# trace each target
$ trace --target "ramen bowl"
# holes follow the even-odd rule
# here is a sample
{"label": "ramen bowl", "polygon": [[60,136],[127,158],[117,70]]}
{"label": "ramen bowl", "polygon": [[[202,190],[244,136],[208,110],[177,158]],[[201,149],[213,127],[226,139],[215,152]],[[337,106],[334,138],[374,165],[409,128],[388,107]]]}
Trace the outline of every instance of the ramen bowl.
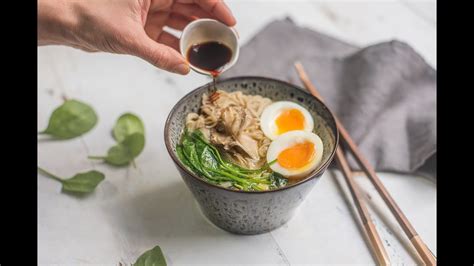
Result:
{"label": "ramen bowl", "polygon": [[320,137],[324,145],[322,161],[316,169],[305,178],[299,181],[277,189],[265,191],[239,191],[226,188],[209,183],[188,169],[179,159],[176,153],[176,146],[179,142],[185,127],[185,119],[187,114],[191,112],[198,112],[201,104],[202,95],[212,93],[214,87],[210,83],[193,90],[182,98],[172,109],[166,121],[164,134],[166,148],[186,185],[192,193],[204,215],[215,225],[227,231],[238,234],[258,234],[268,232],[282,226],[291,219],[295,212],[319,180],[333,159],[338,142],[339,137],[334,116],[325,104],[315,98],[299,87],[283,81],[261,77],[235,77],[218,81],[216,85],[217,89],[229,92],[241,91],[245,94],[258,95],[269,98],[275,101],[293,101],[305,107],[311,114],[314,120],[314,132]]}

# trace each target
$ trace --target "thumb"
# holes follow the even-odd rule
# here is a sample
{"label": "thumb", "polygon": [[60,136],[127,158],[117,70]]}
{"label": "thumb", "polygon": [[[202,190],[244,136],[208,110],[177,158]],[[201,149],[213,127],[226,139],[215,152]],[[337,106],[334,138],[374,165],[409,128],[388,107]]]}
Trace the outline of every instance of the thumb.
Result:
{"label": "thumb", "polygon": [[190,69],[188,64],[181,54],[174,49],[166,45],[157,42],[148,37],[149,36],[145,33],[140,36],[137,41],[136,50],[134,51],[135,55],[147,61],[157,67],[164,70],[175,73],[180,74],[185,74],[189,73]]}

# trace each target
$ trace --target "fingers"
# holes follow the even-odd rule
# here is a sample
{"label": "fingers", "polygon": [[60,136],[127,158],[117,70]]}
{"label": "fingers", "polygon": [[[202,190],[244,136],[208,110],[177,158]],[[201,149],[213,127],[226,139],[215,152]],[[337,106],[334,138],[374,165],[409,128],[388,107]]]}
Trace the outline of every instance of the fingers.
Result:
{"label": "fingers", "polygon": [[149,14],[146,23],[144,27],[145,31],[149,37],[153,40],[157,40],[157,39],[161,33],[162,32],[164,23],[169,19],[169,13],[157,12],[153,14]]}
{"label": "fingers", "polygon": [[[136,46],[134,50],[134,55],[138,56],[159,68],[168,71],[175,73],[182,74],[187,74],[190,70],[188,65],[184,58],[174,49],[162,43],[157,42],[148,37],[145,31],[136,41]],[[160,40],[166,42],[170,43],[174,41],[169,37],[166,33],[163,38],[161,33],[160,36]]]}
{"label": "fingers", "polygon": [[178,14],[173,14],[158,12],[149,16],[146,23],[144,27],[146,33],[151,39],[163,44],[171,47],[179,52],[179,39],[167,32],[163,30],[163,24],[171,28],[178,30],[182,30],[190,21],[189,19],[185,17]]}
{"label": "fingers", "polygon": [[233,15],[230,10],[225,3],[221,0],[194,0],[194,2],[207,12],[216,17],[216,18],[229,26],[233,26],[237,23]]}
{"label": "fingers", "polygon": [[152,5],[150,8],[150,12],[164,11],[181,14],[182,15],[189,18],[197,17],[198,18],[209,18],[216,19],[220,21],[229,26],[233,26],[236,24],[236,20],[232,13],[226,4],[221,0],[175,0],[174,4],[169,8],[164,8],[161,4],[160,6],[160,1],[152,1]]}
{"label": "fingers", "polygon": [[166,22],[166,26],[170,27],[177,30],[183,30],[187,24],[189,24],[191,21],[192,20],[184,16],[178,14],[172,13]]}
{"label": "fingers", "polygon": [[171,34],[165,31],[162,31],[157,40],[160,43],[168,46],[174,49],[178,52],[180,51],[179,43],[179,39],[174,36]]}
{"label": "fingers", "polygon": [[210,18],[217,19],[216,17],[207,12],[199,6],[195,4],[188,4],[176,3],[171,7],[171,12],[179,14],[189,18],[193,17],[204,18]]}
{"label": "fingers", "polygon": [[134,55],[138,56],[159,68],[168,71],[180,74],[187,74],[190,70],[188,63],[179,52],[179,40],[174,36],[162,30],[164,25],[177,30],[182,30],[194,18],[211,18],[219,20],[229,26],[234,26],[236,21],[230,10],[222,0],[178,0],[170,9],[159,11],[148,17],[144,29],[143,34],[139,34],[138,38],[134,42],[134,47],[130,47]]}
{"label": "fingers", "polygon": [[187,24],[191,22],[191,19],[179,14],[164,12],[156,12],[156,13],[149,15],[147,19],[146,23],[144,27],[147,34],[151,39],[156,40],[159,36],[163,30],[163,26],[165,25],[171,28],[178,30],[183,30]]}

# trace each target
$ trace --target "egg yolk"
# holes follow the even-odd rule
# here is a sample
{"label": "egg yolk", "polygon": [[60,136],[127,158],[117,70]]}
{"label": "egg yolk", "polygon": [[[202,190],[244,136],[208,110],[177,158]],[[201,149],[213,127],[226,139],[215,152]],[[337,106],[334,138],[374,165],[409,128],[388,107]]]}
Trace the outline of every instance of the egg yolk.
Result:
{"label": "egg yolk", "polygon": [[303,130],[304,128],[304,121],[305,123],[304,115],[297,109],[288,109],[284,111],[276,118],[276,122],[278,133],[279,135],[289,131],[298,130]]}
{"label": "egg yolk", "polygon": [[310,142],[306,141],[306,142],[296,144],[284,150],[279,154],[277,158],[277,162],[284,168],[289,169],[298,169],[303,167],[307,165],[313,158],[315,151],[314,144]]}

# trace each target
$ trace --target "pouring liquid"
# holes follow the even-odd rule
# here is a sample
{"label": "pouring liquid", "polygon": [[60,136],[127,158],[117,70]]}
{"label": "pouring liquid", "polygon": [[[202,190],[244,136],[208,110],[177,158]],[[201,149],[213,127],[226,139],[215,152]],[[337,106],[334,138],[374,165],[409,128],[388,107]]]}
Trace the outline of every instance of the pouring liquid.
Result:
{"label": "pouring liquid", "polygon": [[208,72],[209,72],[213,79],[214,91],[216,91],[216,80],[225,65],[231,61],[232,55],[232,50],[227,46],[222,43],[214,41],[209,41],[211,42],[206,42],[192,45],[187,52],[187,59],[192,65]]}

